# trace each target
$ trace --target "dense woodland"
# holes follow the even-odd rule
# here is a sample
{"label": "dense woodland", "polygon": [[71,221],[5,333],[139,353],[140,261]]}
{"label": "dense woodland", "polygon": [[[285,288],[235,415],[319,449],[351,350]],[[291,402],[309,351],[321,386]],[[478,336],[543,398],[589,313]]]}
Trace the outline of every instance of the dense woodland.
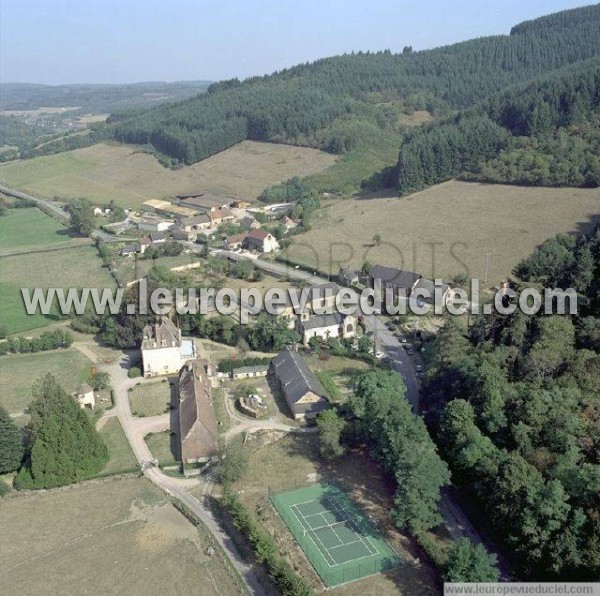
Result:
{"label": "dense woodland", "polygon": [[425,392],[430,398],[430,422],[453,470],[453,481],[467,489],[480,504],[485,518],[514,554],[516,566],[528,577],[538,579],[596,580],[600,575],[600,343],[599,292],[600,232],[588,237],[559,236],[542,244],[515,272],[530,285],[575,288],[581,297],[578,316],[528,316],[518,311],[509,316],[496,315],[475,320],[466,334],[450,320],[439,336],[435,360]]}
{"label": "dense woodland", "polygon": [[600,54],[600,5],[555,14],[515,26],[509,35],[482,38],[428,51],[413,52],[408,46],[402,54],[393,54],[389,51],[338,56],[300,65],[268,76],[251,78],[241,82],[236,79],[212,84],[206,94],[183,102],[150,110],[133,117],[114,117],[114,136],[122,141],[152,146],[156,150],[178,161],[194,163],[245,139],[265,140],[310,145],[340,154],[369,139],[372,129],[397,128],[399,112],[423,109],[442,115],[452,110],[470,107],[508,86],[532,80],[549,72]]}
{"label": "dense woodland", "polygon": [[399,194],[406,194],[468,172],[468,179],[529,185],[596,187],[600,184],[600,59],[595,58],[565,69],[526,85],[517,86],[491,97],[476,109],[471,109],[408,135],[400,150],[397,168]]}

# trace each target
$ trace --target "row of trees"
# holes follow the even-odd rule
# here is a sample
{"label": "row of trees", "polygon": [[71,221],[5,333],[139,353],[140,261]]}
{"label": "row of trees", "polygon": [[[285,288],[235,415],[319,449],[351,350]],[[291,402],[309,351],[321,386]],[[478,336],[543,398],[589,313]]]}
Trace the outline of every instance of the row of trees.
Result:
{"label": "row of trees", "polygon": [[287,142],[316,146],[330,151],[343,152],[370,138],[371,127],[388,127],[395,124],[394,109],[389,102],[401,101],[407,109],[428,109],[433,112],[467,107],[512,84],[528,81],[565,65],[597,55],[600,51],[600,8],[593,6],[550,16],[514,29],[510,36],[487,37],[424,52],[405,52],[395,55],[389,51],[338,56],[284,70],[270,76],[250,78],[242,82],[235,79],[210,85],[207,93],[179,103],[158,107],[128,118],[115,118],[111,126],[115,137],[122,141],[151,146],[170,157],[189,164],[214,154],[245,139]]}
{"label": "row of trees", "polygon": [[73,342],[73,335],[66,331],[61,329],[55,329],[55,330],[43,332],[38,338],[31,338],[17,337],[8,339],[0,343],[0,355],[4,355],[10,353],[29,353],[52,350],[62,348],[68,348]]}

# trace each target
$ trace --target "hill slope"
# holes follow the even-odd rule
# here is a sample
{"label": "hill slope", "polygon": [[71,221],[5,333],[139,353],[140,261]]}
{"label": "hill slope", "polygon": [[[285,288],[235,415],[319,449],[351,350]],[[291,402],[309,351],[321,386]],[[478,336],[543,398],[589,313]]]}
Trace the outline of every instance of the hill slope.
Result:
{"label": "hill slope", "polygon": [[183,102],[150,110],[132,117],[114,118],[114,136],[121,141],[151,145],[161,153],[188,164],[201,160],[242,140],[248,139],[305,144],[337,153],[348,152],[369,137],[373,127],[398,133],[398,117],[401,112],[424,108],[436,113],[447,113],[454,109],[468,107],[509,85],[525,82],[562,67],[600,54],[600,4],[552,15],[518,25],[507,35],[482,38],[428,51],[395,55],[390,52],[364,53],[328,58],[282,71],[270,76],[252,78],[242,82],[235,79],[211,85],[206,94]]}

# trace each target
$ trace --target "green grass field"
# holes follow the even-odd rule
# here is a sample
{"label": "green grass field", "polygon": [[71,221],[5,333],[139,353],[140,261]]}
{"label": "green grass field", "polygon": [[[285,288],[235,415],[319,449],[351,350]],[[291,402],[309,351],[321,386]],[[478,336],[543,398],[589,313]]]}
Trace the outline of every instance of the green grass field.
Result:
{"label": "green grass field", "polygon": [[33,382],[48,372],[53,374],[64,389],[70,393],[89,376],[91,364],[89,360],[74,348],[64,350],[59,350],[29,354],[8,354],[0,357],[0,402],[10,414],[20,414],[27,408],[31,400],[31,386]]}
{"label": "green grass field", "polygon": [[171,388],[168,382],[159,381],[151,383],[142,383],[134,387],[129,393],[130,404],[132,413],[137,416],[154,416],[164,414],[167,410],[167,404],[171,402]]}
{"label": "green grass field", "polygon": [[137,466],[136,460],[118,418],[115,417],[110,419],[105,423],[100,432],[108,448],[110,459],[106,466],[101,473],[106,474],[116,473],[120,471],[127,470]]}
{"label": "green grass field", "polygon": [[174,439],[167,430],[164,432],[150,434],[145,437],[145,441],[153,456],[158,460],[159,464],[166,464],[174,462],[177,458]]}
{"label": "green grass field", "polygon": [[4,251],[18,248],[42,245],[48,245],[68,241],[71,237],[68,230],[55,220],[36,208],[24,208],[20,209],[11,209],[7,215],[0,217],[0,251]]}
{"label": "green grass field", "polygon": [[28,315],[23,304],[20,288],[80,288],[84,287],[113,288],[115,284],[107,269],[103,267],[95,247],[85,246],[43,253],[25,254],[0,258],[0,299],[2,306],[0,313],[0,324],[6,325],[11,333],[21,332],[52,323],[52,318],[37,315]]}
{"label": "green grass field", "polygon": [[322,485],[317,484],[288,492],[269,495],[273,504],[327,588],[333,587],[387,571],[397,566],[401,561],[395,552],[382,538],[380,534],[368,519],[348,497],[344,492],[332,485]]}

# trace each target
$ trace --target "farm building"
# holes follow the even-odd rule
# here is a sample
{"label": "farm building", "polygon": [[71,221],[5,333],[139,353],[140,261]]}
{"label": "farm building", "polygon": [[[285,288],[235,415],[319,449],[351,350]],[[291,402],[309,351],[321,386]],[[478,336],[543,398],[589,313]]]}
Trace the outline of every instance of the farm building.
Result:
{"label": "farm building", "polygon": [[218,452],[217,433],[217,422],[212,400],[211,383],[207,373],[207,363],[199,360],[189,360],[182,367],[179,374],[179,436],[181,459],[183,463],[190,463],[205,462],[216,456]]}
{"label": "farm building", "polygon": [[195,347],[192,340],[183,340],[181,330],[175,326],[171,320],[163,316],[160,321],[152,325],[147,325],[144,329],[141,347],[144,377],[150,377],[178,373],[184,362],[195,357]]}
{"label": "farm building", "polygon": [[138,245],[136,244],[126,244],[121,250],[121,256],[125,256],[130,257],[134,256],[138,250]]}
{"label": "farm building", "polygon": [[270,253],[279,249],[279,244],[273,235],[262,229],[256,229],[249,232],[246,236],[243,242],[243,246],[246,250],[257,251],[263,253]]}
{"label": "farm building", "polygon": [[277,381],[295,419],[312,418],[327,409],[329,405],[325,391],[313,372],[309,368],[304,359],[296,352],[286,348],[271,361],[269,371]]}
{"label": "farm building", "polygon": [[198,213],[198,209],[191,208],[184,206],[173,204],[167,201],[152,199],[144,202],[141,207],[142,210],[150,211],[162,215],[173,218],[182,217],[190,217]]}
{"label": "farm building", "polygon": [[232,379],[241,379],[261,377],[266,376],[268,372],[268,365],[263,365],[245,366],[233,369],[232,374]]}
{"label": "farm building", "polygon": [[149,232],[164,232],[170,229],[174,225],[173,221],[160,218],[148,217],[140,218],[135,222],[139,230]]}
{"label": "farm building", "polygon": [[149,234],[149,238],[152,244],[157,244],[166,242],[166,240],[168,236],[166,233],[162,232],[152,232]]}
{"label": "farm building", "polygon": [[260,222],[252,216],[246,216],[239,221],[239,225],[243,228],[248,230],[261,228]]}
{"label": "farm building", "polygon": [[191,217],[181,218],[179,221],[181,226],[187,231],[197,231],[209,228],[213,225],[212,221],[209,216],[205,213],[200,213]]}
{"label": "farm building", "polygon": [[143,237],[138,241],[137,245],[137,249],[140,254],[144,254],[145,251],[152,243],[149,237]]}
{"label": "farm building", "polygon": [[232,200],[222,196],[215,195],[211,193],[196,193],[198,194],[178,195],[174,198],[177,204],[186,207],[191,208],[197,211],[209,211],[215,209],[222,209],[228,207],[231,201]]}
{"label": "farm building", "polygon": [[187,231],[183,226],[177,225],[171,228],[170,232],[174,240],[181,241],[195,242],[197,238],[197,232],[191,231]]}
{"label": "farm building", "polygon": [[233,213],[227,208],[221,209],[215,209],[207,212],[207,216],[210,218],[212,225],[219,225],[229,221],[233,221],[234,217]]}
{"label": "farm building", "polygon": [[420,303],[426,303],[432,305],[443,307],[452,294],[452,290],[449,285],[442,283],[438,286],[438,290],[436,295],[436,285],[434,281],[421,277],[415,285],[412,293],[418,305]]}
{"label": "farm building", "polygon": [[231,235],[226,238],[223,244],[223,248],[226,250],[237,250],[242,247],[243,242],[247,234],[243,233],[241,234]]}
{"label": "farm building", "polygon": [[230,206],[233,208],[242,209],[246,209],[250,207],[251,203],[247,201],[241,200],[236,200],[232,202]]}

